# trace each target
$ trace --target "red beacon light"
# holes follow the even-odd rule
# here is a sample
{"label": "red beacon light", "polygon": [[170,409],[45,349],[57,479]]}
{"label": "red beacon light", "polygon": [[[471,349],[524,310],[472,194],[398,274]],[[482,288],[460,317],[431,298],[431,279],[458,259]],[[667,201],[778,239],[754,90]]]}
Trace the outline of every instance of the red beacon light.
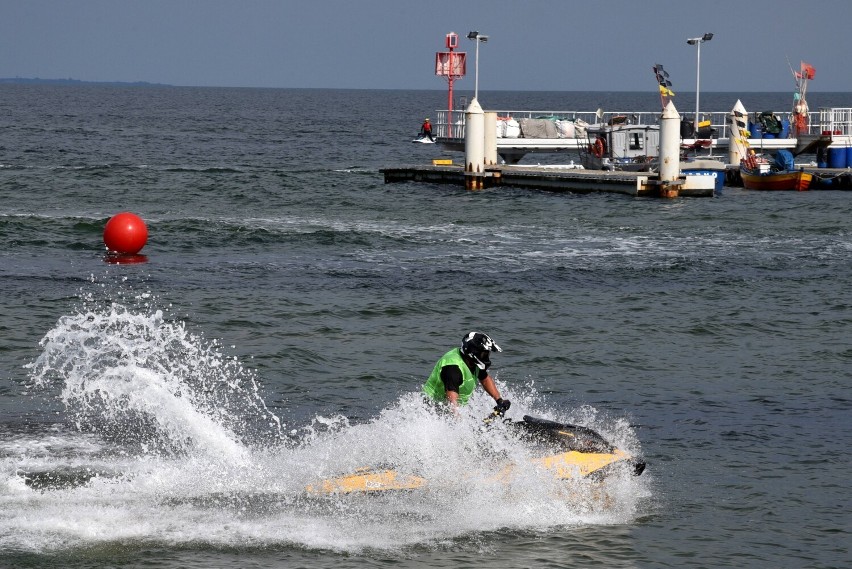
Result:
{"label": "red beacon light", "polygon": [[445,44],[448,49],[452,50],[458,48],[458,36],[455,32],[451,32],[446,35],[446,42]]}

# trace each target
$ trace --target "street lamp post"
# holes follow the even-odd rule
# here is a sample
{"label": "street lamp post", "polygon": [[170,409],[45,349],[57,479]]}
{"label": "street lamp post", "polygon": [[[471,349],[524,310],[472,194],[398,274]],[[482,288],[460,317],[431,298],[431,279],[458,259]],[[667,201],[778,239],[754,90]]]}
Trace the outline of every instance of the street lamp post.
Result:
{"label": "street lamp post", "polygon": [[701,37],[688,39],[687,42],[690,45],[697,45],[696,88],[696,106],[694,124],[694,138],[698,138],[699,110],[700,71],[700,51],[701,43],[712,40],[713,33],[706,33]]}
{"label": "street lamp post", "polygon": [[476,41],[475,62],[475,91],[474,98],[478,100],[478,68],[479,46],[481,42],[488,42],[488,36],[480,34],[478,31],[472,31],[467,34],[468,39]]}

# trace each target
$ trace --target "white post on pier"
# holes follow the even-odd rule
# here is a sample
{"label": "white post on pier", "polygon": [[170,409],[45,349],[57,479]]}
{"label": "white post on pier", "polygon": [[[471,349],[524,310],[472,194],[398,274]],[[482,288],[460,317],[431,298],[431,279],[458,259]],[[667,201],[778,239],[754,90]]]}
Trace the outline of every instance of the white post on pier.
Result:
{"label": "white post on pier", "polygon": [[660,165],[659,176],[661,197],[678,197],[678,183],[680,175],[680,116],[671,100],[669,101],[662,113],[661,117],[660,140]]}
{"label": "white post on pier", "polygon": [[497,164],[497,113],[493,111],[486,111],[484,114],[484,164],[487,166],[492,166]]}
{"label": "white post on pier", "polygon": [[747,157],[749,146],[748,140],[750,136],[748,129],[747,115],[746,110],[740,100],[738,100],[729,115],[729,134],[728,163],[738,167],[741,161]]}
{"label": "white post on pier", "polygon": [[476,98],[473,98],[465,112],[465,188],[471,190],[478,190],[484,188],[485,143],[484,124],[484,113]]}

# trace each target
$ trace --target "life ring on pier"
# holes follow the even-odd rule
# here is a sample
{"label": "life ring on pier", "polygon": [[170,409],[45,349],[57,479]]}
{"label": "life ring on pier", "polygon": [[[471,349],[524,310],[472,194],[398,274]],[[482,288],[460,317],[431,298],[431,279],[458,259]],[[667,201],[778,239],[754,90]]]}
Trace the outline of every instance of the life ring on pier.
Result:
{"label": "life ring on pier", "polygon": [[599,136],[589,147],[590,152],[596,157],[599,158],[603,157],[606,149],[604,139]]}

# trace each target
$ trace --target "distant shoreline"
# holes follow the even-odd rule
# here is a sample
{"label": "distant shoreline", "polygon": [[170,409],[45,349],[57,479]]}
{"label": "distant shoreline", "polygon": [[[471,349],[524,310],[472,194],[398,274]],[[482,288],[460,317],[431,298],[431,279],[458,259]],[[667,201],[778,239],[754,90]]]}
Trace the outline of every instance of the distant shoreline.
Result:
{"label": "distant shoreline", "polygon": [[[17,77],[11,78],[0,78],[0,85],[45,85],[68,86],[99,86],[132,87],[181,88],[210,88],[233,89],[276,89],[310,91],[403,91],[446,92],[446,89],[436,88],[403,89],[399,88],[380,88],[376,89],[357,87],[274,87],[228,86],[204,86],[178,85],[140,81],[133,82],[111,81],[89,81],[70,78],[64,79],[50,79]],[[528,91],[543,93],[551,92],[562,93],[642,93],[646,91],[590,90],[544,90],[540,91]],[[704,93],[726,94],[731,93],[741,94],[764,93],[784,93],[788,91],[717,91],[709,89],[701,91]],[[848,93],[844,91],[822,91],[812,90],[808,93],[813,96]],[[516,92],[528,92],[524,90],[493,89],[488,91],[493,93]],[[684,91],[684,93],[694,95],[693,92]]]}
{"label": "distant shoreline", "polygon": [[107,86],[122,86],[145,87],[171,87],[172,85],[157,83],[151,83],[142,81],[132,82],[108,81],[86,81],[69,78],[65,79],[50,79],[14,77],[16,78],[0,78],[0,84],[42,84],[55,85],[78,86],[98,85]]}

